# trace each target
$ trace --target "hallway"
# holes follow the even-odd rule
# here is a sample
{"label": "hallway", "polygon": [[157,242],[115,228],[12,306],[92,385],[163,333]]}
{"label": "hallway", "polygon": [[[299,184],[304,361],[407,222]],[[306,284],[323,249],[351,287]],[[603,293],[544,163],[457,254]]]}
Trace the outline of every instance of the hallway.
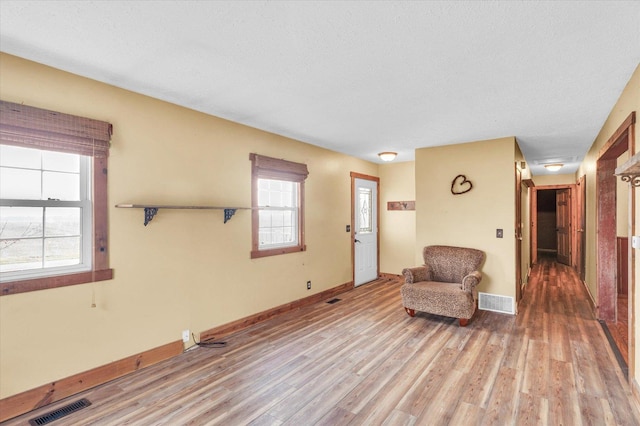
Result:
{"label": "hallway", "polygon": [[[637,408],[625,377],[608,342],[605,334],[593,313],[587,292],[573,269],[547,258],[541,258],[539,263],[533,267],[529,283],[525,291],[516,322],[516,334],[523,334],[522,345],[528,344],[526,369],[534,368],[541,384],[541,404],[545,405],[543,393],[548,398],[549,424],[577,424],[579,419],[588,424],[640,424]],[[629,412],[629,418],[617,417],[623,412]],[[545,383],[549,387],[544,391]]]}

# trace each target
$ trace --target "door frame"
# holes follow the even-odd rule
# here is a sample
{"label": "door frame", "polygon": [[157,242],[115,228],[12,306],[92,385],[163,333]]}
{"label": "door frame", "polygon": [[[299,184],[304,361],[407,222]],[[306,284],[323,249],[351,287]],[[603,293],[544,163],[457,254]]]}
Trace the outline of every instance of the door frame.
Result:
{"label": "door frame", "polygon": [[[574,205],[573,196],[571,189],[560,189],[555,191],[556,197],[556,241],[557,251],[556,262],[573,267],[575,269],[577,265],[577,244],[573,244],[572,233],[572,229],[576,229],[577,217],[573,210],[574,206],[577,213],[577,203]],[[565,256],[564,248],[568,248],[568,256]],[[562,233],[568,240],[561,238]]]}
{"label": "door frame", "polygon": [[530,239],[531,237],[531,263],[535,265],[538,261],[537,244],[538,229],[537,206],[537,192],[541,190],[547,190],[570,189],[570,228],[571,250],[571,266],[575,268],[577,263],[577,237],[576,216],[577,212],[576,203],[576,184],[559,184],[557,185],[552,185],[536,186],[531,188],[530,210],[531,226]]}
{"label": "door frame", "polygon": [[376,202],[376,241],[377,245],[376,252],[376,277],[380,277],[380,178],[375,176],[368,175],[355,172],[350,172],[351,182],[351,225],[350,223],[351,236],[350,240],[351,244],[352,283],[355,289],[355,213],[354,204],[355,206],[356,189],[355,180],[358,179],[367,180],[376,182],[376,189],[377,193]]}
{"label": "door frame", "polygon": [[[618,157],[627,151],[632,155],[634,151],[633,125],[635,121],[635,115],[633,112],[618,128],[599,151],[596,163],[596,248],[597,312],[597,318],[607,321],[617,321],[617,296],[616,273],[617,266],[616,247],[617,228],[615,220],[610,219],[616,215],[616,183],[615,171]],[[630,215],[629,220],[630,231],[632,232],[635,224],[635,218]],[[631,206],[634,199],[634,192],[632,188],[629,200]],[[631,256],[636,255],[630,249]]]}
{"label": "door frame", "polygon": [[[636,114],[633,110],[616,130],[599,151],[596,163],[595,183],[596,189],[595,197],[596,211],[596,241],[595,248],[596,254],[596,283],[598,303],[597,318],[605,320],[617,320],[617,285],[615,277],[617,265],[616,256],[615,238],[617,233],[615,226],[611,229],[611,219],[606,216],[616,209],[616,182],[617,176],[614,175],[618,157],[627,150],[631,156],[636,154],[635,145],[635,130]],[[628,271],[629,279],[628,308],[628,337],[629,371],[628,378],[630,383],[635,375],[635,330],[636,326],[635,299],[635,249],[629,247]],[[628,199],[629,205],[629,237],[636,235],[635,210],[635,188],[630,186]],[[613,250],[608,246],[613,235]]]}
{"label": "door frame", "polygon": [[516,272],[516,306],[517,306],[522,297],[523,280],[522,277],[522,245],[523,241],[522,206],[522,172],[515,163],[515,175],[516,179],[515,186],[515,196],[516,202],[515,206],[516,210],[515,233]]}
{"label": "door frame", "polygon": [[577,263],[576,268],[582,282],[585,283],[586,277],[586,175],[582,175],[578,180],[576,184],[576,197],[577,195],[576,205],[577,209],[576,214],[576,239],[577,237],[576,246],[577,249],[576,258]]}

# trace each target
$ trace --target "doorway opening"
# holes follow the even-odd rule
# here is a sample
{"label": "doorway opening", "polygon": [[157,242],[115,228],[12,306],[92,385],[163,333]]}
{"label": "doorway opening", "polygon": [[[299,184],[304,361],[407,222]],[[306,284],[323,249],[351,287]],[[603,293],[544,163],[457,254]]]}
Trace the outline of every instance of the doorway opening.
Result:
{"label": "doorway opening", "polygon": [[610,330],[616,345],[629,367],[629,377],[635,376],[634,356],[635,346],[633,342],[634,324],[629,319],[635,317],[633,303],[629,303],[635,292],[634,271],[635,255],[634,250],[630,250],[628,237],[635,233],[635,194],[633,190],[621,185],[615,174],[615,168],[631,153],[635,151],[633,126],[636,113],[632,113],[613,134],[599,152],[596,167],[596,201],[597,211],[596,270],[598,303],[597,316]]}
{"label": "doorway opening", "polygon": [[550,185],[534,187],[531,196],[531,216],[532,220],[531,237],[531,255],[533,264],[537,263],[539,259],[546,258],[572,267],[576,265],[575,259],[576,251],[576,231],[574,218],[576,209],[575,204],[575,185]]}
{"label": "doorway opening", "polygon": [[537,218],[538,222],[537,243],[537,250],[538,258],[551,258],[556,261],[558,249],[556,233],[556,223],[557,219],[556,204],[556,194],[557,190],[553,189],[537,191]]}

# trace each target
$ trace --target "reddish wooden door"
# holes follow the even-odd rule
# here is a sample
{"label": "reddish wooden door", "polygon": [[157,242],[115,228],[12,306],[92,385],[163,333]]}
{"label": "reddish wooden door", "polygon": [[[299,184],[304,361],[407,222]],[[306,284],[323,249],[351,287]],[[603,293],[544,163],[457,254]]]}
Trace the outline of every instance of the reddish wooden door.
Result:
{"label": "reddish wooden door", "polygon": [[515,242],[516,247],[516,303],[520,300],[522,296],[522,242],[523,238],[522,233],[522,178],[521,171],[515,166],[516,176],[516,180],[515,185],[516,191],[515,195],[516,203]]}
{"label": "reddish wooden door", "polygon": [[629,244],[627,237],[617,237],[617,293],[620,295],[628,295],[628,276],[629,254],[628,248]]}
{"label": "reddish wooden door", "polygon": [[585,264],[586,258],[585,254],[586,252],[586,183],[585,174],[578,180],[577,187],[577,213],[578,217],[576,226],[578,227],[577,232],[577,250],[578,252],[576,257],[577,261],[577,265],[576,269],[580,276],[580,278],[584,283],[586,274],[586,268]]}
{"label": "reddish wooden door", "polygon": [[557,262],[571,266],[571,235],[570,222],[571,214],[570,189],[564,189],[556,191],[556,220],[557,242]]}

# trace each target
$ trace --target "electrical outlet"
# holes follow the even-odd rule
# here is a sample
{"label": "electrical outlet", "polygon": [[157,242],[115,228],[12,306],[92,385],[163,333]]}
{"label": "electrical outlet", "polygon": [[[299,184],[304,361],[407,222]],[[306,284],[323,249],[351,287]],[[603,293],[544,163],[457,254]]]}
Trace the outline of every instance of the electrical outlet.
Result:
{"label": "electrical outlet", "polygon": [[311,281],[307,281],[307,289],[310,290],[311,288]]}
{"label": "electrical outlet", "polygon": [[185,343],[189,342],[190,338],[190,333],[188,329],[182,331],[182,341]]}

